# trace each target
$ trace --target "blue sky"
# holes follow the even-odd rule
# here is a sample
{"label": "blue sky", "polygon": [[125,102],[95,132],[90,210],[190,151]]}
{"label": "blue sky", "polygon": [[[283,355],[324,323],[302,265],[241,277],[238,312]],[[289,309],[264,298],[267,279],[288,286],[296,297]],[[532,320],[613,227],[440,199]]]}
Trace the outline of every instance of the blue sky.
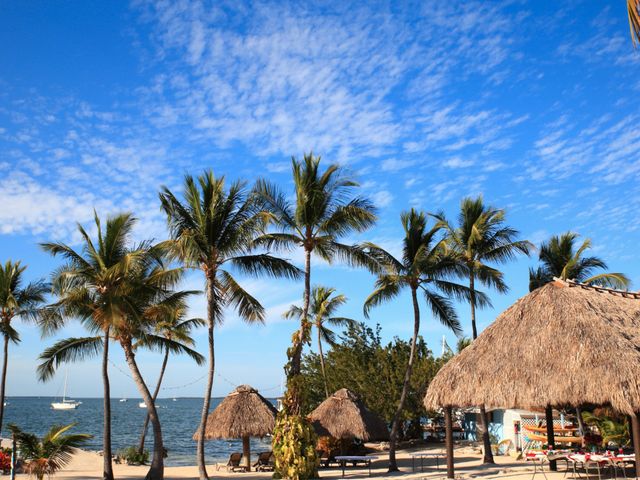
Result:
{"label": "blue sky", "polygon": [[[139,219],[136,236],[163,239],[167,233],[156,195],[162,184],[179,191],[183,175],[212,167],[217,174],[252,181],[263,175],[290,190],[289,158],[312,149],[328,161],[342,163],[361,183],[361,192],[375,201],[381,212],[377,226],[356,240],[367,239],[396,250],[400,236],[399,212],[412,206],[453,215],[462,196],[482,193],[489,204],[507,209],[509,222],[533,242],[570,229],[593,239],[595,253],[606,259],[611,270],[627,272],[638,289],[640,273],[637,263],[640,157],[638,54],[633,51],[622,1],[390,2],[137,2],[1,2],[0,10],[0,168],[0,259],[23,260],[31,279],[45,277],[57,264],[36,247],[44,240],[77,241],[74,222],[90,223],[94,207],[101,215],[132,210]],[[282,311],[301,296],[301,283],[244,278],[244,285],[261,300],[269,312],[265,327],[245,327],[231,311],[217,334],[218,373],[213,393],[223,395],[238,383],[251,383],[268,395],[279,392],[285,353],[294,325],[280,318]],[[11,350],[8,395],[43,395],[60,393],[61,375],[46,385],[35,382],[36,355],[55,339],[41,339],[33,326],[20,325],[24,342]],[[314,263],[313,282],[333,286],[351,299],[342,314],[360,319],[362,303],[374,284],[369,273]],[[504,267],[511,292],[503,297],[491,292],[494,307],[479,314],[482,327],[527,290],[527,269],[536,262],[525,258]],[[374,311],[370,324],[381,323],[385,338],[410,336],[411,319],[407,297]],[[186,387],[163,391],[164,395],[201,395],[203,370],[178,357],[170,363],[165,385]],[[96,361],[71,367],[70,391],[73,395],[100,396]],[[113,396],[137,396],[120,353],[113,355]],[[422,333],[437,352],[444,330],[424,313]],[[144,374],[154,379],[160,364],[157,354],[140,354]],[[201,289],[201,276],[190,274],[184,286]],[[470,330],[467,306],[457,308],[467,334]],[[82,328],[72,322],[62,335],[81,335]],[[193,314],[204,315],[203,298],[193,302]]]}

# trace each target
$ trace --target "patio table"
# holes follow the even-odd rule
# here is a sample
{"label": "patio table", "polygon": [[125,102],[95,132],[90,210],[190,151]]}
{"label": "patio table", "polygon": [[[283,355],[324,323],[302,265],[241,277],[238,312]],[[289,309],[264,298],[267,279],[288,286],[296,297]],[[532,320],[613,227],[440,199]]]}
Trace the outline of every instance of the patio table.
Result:
{"label": "patio table", "polygon": [[424,472],[424,458],[435,458],[437,471],[439,468],[439,461],[442,457],[444,459],[445,455],[441,453],[433,452],[419,452],[411,454],[412,460],[412,471],[415,472],[416,470],[416,459],[419,458],[420,462],[421,471]]}
{"label": "patio table", "polygon": [[336,456],[335,460],[340,463],[342,470],[342,477],[346,476],[345,475],[345,467],[348,462],[352,463],[354,467],[361,463],[365,464],[368,468],[369,472],[369,476],[371,476],[371,464],[373,460],[377,460],[377,457],[369,456]]}

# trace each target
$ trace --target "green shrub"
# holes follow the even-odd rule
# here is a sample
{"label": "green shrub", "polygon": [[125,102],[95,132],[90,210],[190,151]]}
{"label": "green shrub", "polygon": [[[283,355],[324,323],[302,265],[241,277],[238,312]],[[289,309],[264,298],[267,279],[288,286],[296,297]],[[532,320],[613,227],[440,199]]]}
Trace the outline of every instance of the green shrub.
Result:
{"label": "green shrub", "polygon": [[129,465],[143,465],[148,463],[149,459],[149,452],[145,449],[141,454],[136,446],[130,446],[118,452],[119,457]]}

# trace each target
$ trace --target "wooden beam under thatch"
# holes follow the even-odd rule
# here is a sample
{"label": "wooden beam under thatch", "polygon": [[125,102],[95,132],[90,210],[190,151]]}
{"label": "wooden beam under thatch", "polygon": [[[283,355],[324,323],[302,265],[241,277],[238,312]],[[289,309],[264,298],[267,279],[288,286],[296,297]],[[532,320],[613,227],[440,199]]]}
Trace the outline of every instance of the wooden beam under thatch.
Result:
{"label": "wooden beam under thatch", "polygon": [[637,374],[640,369],[640,300],[634,296],[599,288],[579,288],[575,283],[556,280],[522,297],[504,312],[468,347],[448,362],[438,373],[429,386],[424,402],[428,410],[446,406],[465,407],[484,405],[488,408],[545,408],[550,405],[555,406],[578,407],[585,404],[609,405],[621,413],[633,415],[640,410],[640,378]]}
{"label": "wooden beam under thatch", "polygon": [[[232,392],[208,415],[205,433],[205,439],[232,439],[250,437],[257,437],[261,438],[272,433],[275,423],[275,419],[277,412],[274,406],[249,385],[241,385]],[[193,438],[197,440],[197,431]]]}
{"label": "wooden beam under thatch", "polygon": [[364,441],[375,440],[388,440],[389,432],[386,423],[376,414],[368,409],[360,399],[352,392],[343,387],[324,401],[311,413],[309,417],[318,435],[323,436],[329,436],[339,439],[357,438]]}

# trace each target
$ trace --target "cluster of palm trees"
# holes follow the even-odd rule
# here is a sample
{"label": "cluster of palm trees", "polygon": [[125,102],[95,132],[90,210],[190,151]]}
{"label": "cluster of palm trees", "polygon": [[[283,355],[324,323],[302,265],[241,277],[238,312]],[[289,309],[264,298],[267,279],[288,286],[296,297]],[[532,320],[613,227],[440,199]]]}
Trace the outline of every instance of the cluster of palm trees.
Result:
{"label": "cluster of palm trees", "polygon": [[[282,416],[305,415],[304,395],[300,388],[301,355],[315,325],[326,391],[326,375],[322,354],[322,341],[331,344],[334,337],[327,325],[342,326],[354,320],[334,315],[348,299],[330,287],[311,286],[312,255],[330,263],[338,260],[376,274],[375,288],[364,303],[364,314],[368,317],[372,308],[397,298],[404,289],[410,293],[413,311],[413,336],[398,408],[392,422],[389,470],[397,470],[396,449],[402,412],[409,387],[421,319],[420,297],[433,317],[458,335],[463,331],[454,305],[455,301],[469,302],[473,339],[477,338],[476,309],[492,305],[489,297],[478,285],[504,293],[509,289],[498,266],[533,251],[534,245],[519,238],[519,232],[506,224],[505,211],[486,205],[481,197],[464,199],[454,223],[440,213],[430,214],[413,209],[401,214],[402,233],[400,256],[369,242],[347,243],[342,240],[371,227],[377,219],[375,206],[367,199],[353,194],[358,185],[335,163],[322,170],[320,158],[310,154],[300,160],[292,159],[293,198],[268,181],[260,180],[251,188],[243,182],[229,182],[209,171],[196,178],[186,175],[182,195],[176,196],[166,187],[159,192],[160,202],[167,219],[169,239],[158,243],[132,241],[135,219],[130,213],[109,217],[104,225],[96,214],[93,236],[79,224],[80,249],[61,243],[43,243],[41,248],[63,261],[49,281],[23,285],[24,266],[9,262],[0,271],[0,327],[4,342],[4,360],[0,391],[0,429],[2,419],[8,343],[20,340],[11,320],[18,318],[37,321],[46,336],[57,331],[70,320],[78,320],[88,329],[88,337],[62,339],[43,351],[37,373],[42,381],[50,378],[61,364],[101,355],[104,396],[104,480],[112,480],[110,421],[109,349],[112,344],[121,347],[131,374],[149,412],[141,440],[142,450],[148,421],[152,425],[154,448],[147,479],[163,479],[163,447],[161,423],[155,405],[170,353],[186,354],[199,364],[209,362],[197,443],[197,457],[200,479],[208,479],[204,454],[204,431],[209,410],[215,369],[214,332],[231,308],[247,323],[263,323],[266,314],[261,302],[242,287],[235,274],[305,280],[301,306],[292,306],[285,316],[300,321],[289,350],[288,385]],[[607,268],[600,258],[583,256],[590,245],[588,240],[577,246],[578,236],[570,232],[543,243],[539,251],[540,267],[529,272],[532,289],[556,277],[627,287],[630,281],[620,273],[593,274]],[[178,289],[186,269],[201,271],[207,303],[206,319],[187,318],[187,301],[199,292]],[[163,352],[162,372],[152,393],[137,365],[136,352],[142,348]],[[193,349],[192,329],[202,326],[207,328],[208,347],[206,359]],[[303,270],[273,253],[300,250],[304,258]],[[485,461],[492,462],[485,411],[481,405]],[[53,293],[54,302],[45,304],[47,293]]]}

